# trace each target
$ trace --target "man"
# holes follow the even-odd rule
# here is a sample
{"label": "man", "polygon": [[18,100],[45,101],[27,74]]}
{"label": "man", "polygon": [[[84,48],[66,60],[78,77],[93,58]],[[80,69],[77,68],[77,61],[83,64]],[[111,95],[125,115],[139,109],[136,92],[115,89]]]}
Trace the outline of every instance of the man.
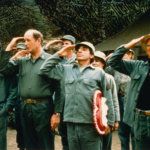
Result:
{"label": "man", "polygon": [[[45,45],[44,49],[47,51],[49,47],[51,48],[52,46],[59,45],[60,43],[61,47],[65,47],[69,46],[74,45],[76,41],[75,37],[74,37],[71,35],[66,35],[64,36],[58,40],[54,40],[50,41]],[[63,122],[63,115],[61,115],[61,121],[59,127],[59,135],[60,133],[63,149],[64,150],[69,150],[68,142],[67,137],[67,128],[66,123]],[[62,58],[61,64],[71,64],[75,63],[76,59],[76,56],[73,50],[71,48],[67,53],[67,55],[66,56]],[[64,89],[65,89],[64,85],[64,81],[61,81],[61,101],[64,102],[65,102],[65,93]]]}
{"label": "man", "polygon": [[[112,100],[115,113],[115,120],[114,129],[117,130],[119,125],[120,117],[119,107],[118,100],[117,91],[115,82],[114,78],[110,74],[106,74],[107,80],[107,88],[109,89],[111,96],[111,100]],[[97,51],[94,54],[94,62],[92,63],[94,67],[98,67],[102,69],[105,69],[106,65],[106,56],[103,52]],[[103,150],[111,150],[112,142],[112,133],[107,134],[109,135],[104,135],[103,138],[103,145],[102,143]]]}
{"label": "man", "polygon": [[[17,94],[17,98],[15,102],[15,125],[17,133],[16,135],[16,139],[17,145],[19,149],[20,150],[25,150],[25,147],[23,135],[23,128],[21,122],[21,101],[19,95],[18,97],[18,92]],[[16,52],[24,50],[26,50],[26,47],[24,42],[19,42],[16,47]]]}
{"label": "man", "polygon": [[[59,105],[59,97],[55,103],[55,109],[53,106],[53,101],[52,97],[54,92],[54,88],[57,84],[55,81],[53,84],[53,80],[48,80],[47,78],[43,78],[39,75],[40,69],[39,71],[41,65],[50,55],[46,53],[42,50],[42,46],[43,35],[39,31],[32,29],[25,32],[24,37],[18,37],[13,39],[9,44],[6,49],[7,52],[11,51],[15,48],[18,41],[20,40],[24,40],[26,46],[26,50],[20,51],[13,56],[8,64],[5,69],[3,69],[6,74],[8,70],[9,72],[14,70],[17,74],[19,71],[19,95],[21,98],[21,109],[22,121],[25,139],[25,146],[27,150],[54,150],[54,141],[52,132],[58,125],[60,119],[59,114],[61,112],[61,108]],[[49,122],[51,122],[51,127],[50,129]]]}
{"label": "man", "polygon": [[[143,36],[139,38],[133,40],[123,46],[122,46],[117,49],[109,60],[108,64],[118,71],[127,75],[131,77],[131,81],[128,94],[127,97],[127,102],[124,115],[124,122],[134,128],[134,134],[135,138],[136,150],[149,150],[150,144],[150,125],[149,127],[150,121],[150,100],[149,102],[150,97],[149,93],[150,81],[149,71],[150,71],[149,65],[150,51],[150,35],[146,35],[148,36]],[[143,46],[148,57],[148,61],[147,62],[136,60],[137,61],[130,60],[132,61],[126,60],[122,60],[123,57],[126,52],[130,49],[136,46],[140,41],[144,46]]]}
{"label": "man", "polygon": [[[65,101],[64,116],[64,120],[67,124],[68,141],[70,150],[86,150],[84,149],[93,150],[101,150],[100,144],[101,146],[101,139],[99,135],[94,127],[93,120],[93,112],[92,108],[93,102],[93,98],[95,91],[99,89],[103,92],[104,96],[108,97],[107,103],[109,104],[110,108],[108,112],[108,124],[113,127],[114,123],[114,115],[113,106],[111,101],[109,101],[109,97],[108,93],[106,89],[106,81],[105,74],[103,70],[94,68],[91,64],[94,54],[95,48],[92,43],[86,42],[81,42],[75,46],[76,54],[78,63],[71,64],[71,65],[67,64],[63,65],[61,63],[61,58],[66,56],[68,51],[74,49],[74,46],[68,46],[63,48],[55,54],[50,58],[45,61],[41,68],[41,75],[51,78],[61,79],[65,81]],[[110,129],[108,125],[106,132]]]}
{"label": "man", "polygon": [[[2,150],[6,150],[7,148],[7,139],[6,141],[7,127],[8,111],[14,107],[14,103],[16,98],[17,92],[17,85],[16,78],[13,76],[7,76],[0,73],[0,149]],[[5,65],[7,59],[7,62],[11,55],[5,54],[1,47],[0,49],[0,60],[4,59],[2,60],[5,60],[1,62],[1,65]]]}
{"label": "man", "polygon": [[[131,80],[129,76],[123,74],[117,71],[115,71],[114,76],[117,86],[118,92],[120,111],[121,116],[121,120],[119,126],[119,130],[118,132],[121,143],[121,150],[130,150],[130,140],[131,138],[131,142],[132,150],[135,150],[135,144],[134,139],[133,128],[132,128],[123,121],[124,111],[126,104],[127,100],[128,102],[127,96],[128,90],[130,83]],[[123,57],[123,60],[129,61],[134,59],[134,51],[130,49],[130,50],[125,53]]]}
{"label": "man", "polygon": [[[74,45],[76,41],[75,37],[74,37],[71,35],[66,35],[61,38],[57,40],[53,40],[48,42],[44,47],[45,52],[46,51],[51,47],[55,45],[55,46],[58,45],[62,45],[59,47],[63,48],[61,47],[71,46],[69,45]],[[65,63],[69,64],[74,63],[76,59],[76,55],[75,55],[73,50],[69,50],[67,53],[67,56],[63,58],[62,63],[67,64]]]}

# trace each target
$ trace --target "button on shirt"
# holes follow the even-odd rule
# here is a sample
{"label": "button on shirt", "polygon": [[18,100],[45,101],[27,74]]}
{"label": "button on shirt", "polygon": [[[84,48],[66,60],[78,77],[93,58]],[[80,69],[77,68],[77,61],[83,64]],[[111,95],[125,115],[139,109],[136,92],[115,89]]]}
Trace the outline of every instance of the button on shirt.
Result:
{"label": "button on shirt", "polygon": [[50,88],[50,82],[46,81],[48,80],[44,78],[39,75],[40,68],[43,63],[47,57],[48,58],[50,56],[49,54],[43,51],[41,55],[38,59],[34,60],[30,57],[31,56],[23,58],[17,61],[10,61],[11,65],[18,67],[19,67],[19,93],[22,98],[47,98],[52,95]]}

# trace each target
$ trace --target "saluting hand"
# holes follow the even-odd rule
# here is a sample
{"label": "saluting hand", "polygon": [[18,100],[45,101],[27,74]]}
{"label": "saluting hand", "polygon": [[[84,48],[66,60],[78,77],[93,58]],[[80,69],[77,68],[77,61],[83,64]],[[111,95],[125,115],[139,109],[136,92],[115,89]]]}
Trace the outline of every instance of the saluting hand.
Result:
{"label": "saluting hand", "polygon": [[17,42],[19,41],[23,41],[24,39],[24,37],[17,37],[13,38],[9,44],[7,46],[6,51],[10,51],[16,49]]}
{"label": "saluting hand", "polygon": [[67,55],[69,51],[74,49],[75,47],[75,45],[71,45],[64,47],[59,51],[58,50],[57,54],[62,57],[68,56]]}
{"label": "saluting hand", "polygon": [[131,40],[130,42],[124,45],[125,48],[130,49],[134,47],[137,43],[141,42],[144,38],[144,36],[142,36],[136,39]]}
{"label": "saluting hand", "polygon": [[59,43],[62,44],[63,43],[62,40],[51,40],[53,41],[49,41],[45,46],[46,50],[47,49],[52,45],[59,44]]}

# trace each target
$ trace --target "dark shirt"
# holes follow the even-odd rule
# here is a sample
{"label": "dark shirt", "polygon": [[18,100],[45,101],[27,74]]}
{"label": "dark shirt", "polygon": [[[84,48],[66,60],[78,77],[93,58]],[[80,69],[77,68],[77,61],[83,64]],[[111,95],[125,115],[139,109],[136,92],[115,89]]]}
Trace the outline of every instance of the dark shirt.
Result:
{"label": "dark shirt", "polygon": [[[10,61],[10,66],[19,71],[15,71],[19,73],[19,95],[23,98],[47,98],[52,96],[53,95],[52,88],[52,84],[50,83],[51,81],[44,78],[39,75],[40,68],[43,63],[50,55],[46,53],[43,51],[41,55],[38,59],[34,60],[32,60],[32,58],[30,56],[22,58],[16,61]],[[14,68],[15,67],[17,68]],[[7,69],[8,71],[8,68]]]}
{"label": "dark shirt", "polygon": [[150,110],[150,69],[145,80],[141,88],[137,103],[137,108],[143,110]]}

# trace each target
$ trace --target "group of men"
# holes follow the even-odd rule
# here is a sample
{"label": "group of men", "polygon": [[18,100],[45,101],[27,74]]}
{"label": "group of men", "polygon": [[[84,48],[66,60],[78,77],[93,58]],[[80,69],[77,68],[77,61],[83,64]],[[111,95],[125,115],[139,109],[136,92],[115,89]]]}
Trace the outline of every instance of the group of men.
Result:
{"label": "group of men", "polygon": [[[22,37],[13,38],[7,46],[5,50],[1,50],[0,55],[0,104],[0,150],[7,150],[6,138],[7,124],[7,114],[14,106],[16,99],[19,99],[19,123],[22,129],[21,139],[24,146],[18,147],[22,150],[54,150],[54,137],[57,127],[62,140],[63,150],[111,150],[112,138],[112,132],[119,128],[119,135],[121,142],[121,150],[130,150],[129,138],[130,140],[130,133],[133,137],[132,147],[136,150],[148,150],[150,145],[150,97],[148,93],[150,82],[149,68],[150,48],[150,35],[140,37],[120,47],[112,54],[107,57],[104,53],[96,49],[92,43],[85,41],[76,44],[76,39],[70,35],[66,35],[59,39],[50,41],[43,48],[43,36],[41,32],[33,29],[28,29]],[[93,102],[94,94],[98,89],[106,99],[106,104],[108,108],[107,115],[107,125],[105,126],[103,135],[98,133],[93,120]],[[137,60],[133,60],[134,54],[133,48],[140,42],[148,57],[146,62]],[[57,51],[53,54],[47,54],[48,48],[50,53],[53,46],[57,46]],[[103,118],[99,118],[102,122]]]}

